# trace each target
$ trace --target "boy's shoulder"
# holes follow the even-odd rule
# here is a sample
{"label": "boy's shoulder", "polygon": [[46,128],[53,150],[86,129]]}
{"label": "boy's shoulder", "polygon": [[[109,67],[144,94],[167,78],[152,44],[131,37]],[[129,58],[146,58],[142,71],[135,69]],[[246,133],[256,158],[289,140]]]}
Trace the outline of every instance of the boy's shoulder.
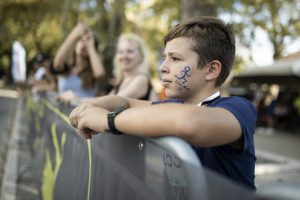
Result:
{"label": "boy's shoulder", "polygon": [[222,104],[229,104],[229,105],[231,104],[236,106],[240,106],[247,105],[251,107],[255,107],[253,103],[247,99],[243,97],[235,96],[231,96],[227,97],[221,97],[217,99],[209,105],[212,106],[216,106]]}
{"label": "boy's shoulder", "polygon": [[[222,97],[218,98],[207,105],[210,107],[216,107],[224,104],[225,105],[232,105],[236,106],[249,105],[250,107],[254,107],[254,104],[250,101],[245,98],[237,96],[231,96],[227,97]],[[157,104],[166,103],[179,103],[184,104],[184,101],[180,99],[164,99],[166,100],[161,100],[153,101],[152,103],[153,105]]]}
{"label": "boy's shoulder", "polygon": [[235,114],[243,115],[247,115],[248,117],[253,116],[253,120],[254,119],[257,113],[255,105],[252,102],[245,98],[237,96],[231,96],[227,97],[222,97],[217,99],[213,102],[208,105],[210,107],[220,107],[228,110]]}

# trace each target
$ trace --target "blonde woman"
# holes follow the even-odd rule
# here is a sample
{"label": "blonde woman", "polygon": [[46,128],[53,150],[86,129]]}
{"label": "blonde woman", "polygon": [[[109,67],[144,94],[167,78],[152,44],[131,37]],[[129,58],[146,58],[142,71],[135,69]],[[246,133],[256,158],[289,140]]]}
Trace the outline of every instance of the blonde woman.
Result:
{"label": "blonde woman", "polygon": [[151,90],[151,86],[149,74],[148,51],[144,42],[137,34],[123,34],[119,37],[116,51],[114,59],[114,74],[116,78],[117,83],[109,94],[115,94],[121,96],[128,97],[145,100],[148,100],[150,95]]}

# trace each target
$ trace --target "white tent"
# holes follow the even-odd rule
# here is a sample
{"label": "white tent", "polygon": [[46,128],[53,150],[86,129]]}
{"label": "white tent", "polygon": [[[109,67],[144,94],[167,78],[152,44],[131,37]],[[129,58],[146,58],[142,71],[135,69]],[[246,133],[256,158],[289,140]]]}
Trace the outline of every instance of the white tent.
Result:
{"label": "white tent", "polygon": [[282,76],[286,75],[288,76],[292,75],[300,77],[300,58],[296,58],[292,59],[289,59],[279,60],[275,62],[272,65],[259,67],[258,66],[250,67],[246,68],[244,71],[239,74],[239,76],[271,76],[278,75]]}
{"label": "white tent", "polygon": [[284,85],[299,84],[300,87],[300,57],[293,57],[293,58],[277,60],[272,65],[259,67],[260,66],[255,66],[246,68],[245,70],[237,75],[233,77],[232,83],[235,85],[240,85],[254,83],[262,84],[263,83],[275,84]]}

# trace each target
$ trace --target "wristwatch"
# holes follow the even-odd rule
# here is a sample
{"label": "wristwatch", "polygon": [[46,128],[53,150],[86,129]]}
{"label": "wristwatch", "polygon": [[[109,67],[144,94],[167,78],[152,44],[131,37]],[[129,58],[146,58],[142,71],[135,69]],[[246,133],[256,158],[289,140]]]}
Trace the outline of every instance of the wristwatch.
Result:
{"label": "wristwatch", "polygon": [[119,135],[123,133],[119,131],[118,131],[115,125],[115,117],[119,114],[126,109],[128,108],[126,107],[119,107],[113,111],[108,112],[107,115],[108,123],[109,131],[113,134]]}

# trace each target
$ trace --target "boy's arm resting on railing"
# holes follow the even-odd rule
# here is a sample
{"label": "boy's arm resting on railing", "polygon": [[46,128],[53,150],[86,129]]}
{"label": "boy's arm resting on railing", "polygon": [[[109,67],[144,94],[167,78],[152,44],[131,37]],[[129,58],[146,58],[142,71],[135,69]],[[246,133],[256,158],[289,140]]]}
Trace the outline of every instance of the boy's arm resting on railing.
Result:
{"label": "boy's arm resting on railing", "polygon": [[[115,124],[118,130],[125,133],[145,137],[168,136],[177,136],[184,139],[195,146],[215,146],[232,143],[241,139],[241,128],[236,118],[227,110],[220,108],[210,108],[204,107],[198,108],[192,105],[173,104],[169,104],[148,106],[142,107],[130,107],[115,117]],[[73,126],[77,128],[81,134],[86,138],[90,138],[94,134],[109,131],[107,115],[109,111],[103,107],[104,104],[100,104],[96,105],[91,103],[83,104],[72,111],[70,115],[70,121]],[[112,97],[107,97],[103,98],[101,103],[105,102],[106,106],[111,107],[107,104],[115,105],[118,102],[124,101],[121,106],[125,105],[126,99],[116,96]],[[129,98],[129,102],[137,103]],[[115,102],[111,100],[115,98]]]}
{"label": "boy's arm resting on railing", "polygon": [[[81,101],[82,103],[78,106],[70,113],[69,117],[71,125],[78,129],[82,136],[88,139],[94,134],[107,131],[108,130],[107,119],[107,113],[121,107],[125,108],[129,108],[145,106],[150,106],[152,102],[118,96],[115,95],[102,96],[104,97],[85,99]],[[93,121],[92,118],[96,118],[97,120]],[[98,121],[97,115],[100,115]],[[102,119],[103,115],[105,117]],[[78,121],[81,120],[81,123]]]}

